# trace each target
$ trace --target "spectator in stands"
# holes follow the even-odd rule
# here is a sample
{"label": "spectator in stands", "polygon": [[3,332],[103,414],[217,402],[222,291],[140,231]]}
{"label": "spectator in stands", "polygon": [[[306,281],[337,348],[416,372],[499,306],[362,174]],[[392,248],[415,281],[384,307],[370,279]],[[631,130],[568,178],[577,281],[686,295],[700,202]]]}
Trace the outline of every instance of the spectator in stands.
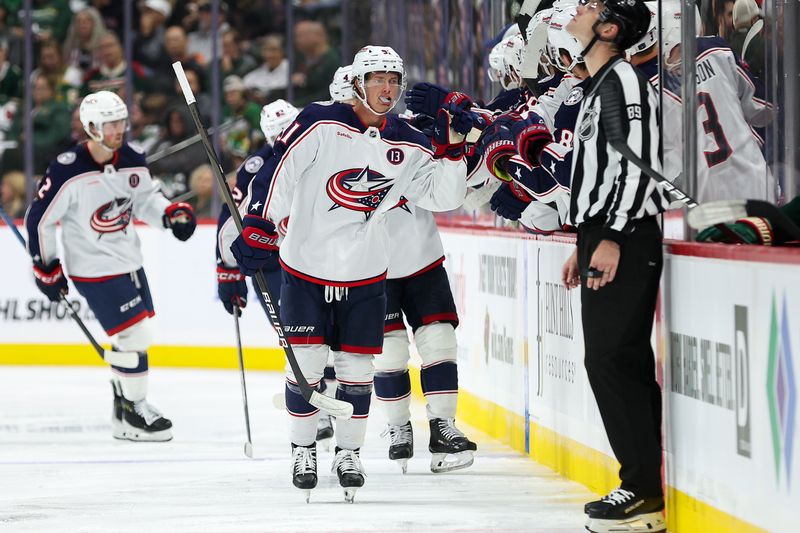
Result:
{"label": "spectator in stands", "polygon": [[[82,90],[83,95],[102,90],[109,90],[115,92],[124,98],[125,80],[125,73],[128,66],[124,59],[123,50],[119,38],[112,32],[108,32],[100,38],[98,45],[98,58],[101,65],[86,73]],[[132,66],[133,82],[133,88],[135,92],[144,91],[149,87],[144,71],[136,60]]]}
{"label": "spectator in stands", "polygon": [[76,106],[71,113],[71,120],[70,124],[71,128],[70,136],[68,141],[69,147],[86,141],[88,138],[80,118],[80,106]]}
{"label": "spectator in stands", "polygon": [[141,104],[135,101],[130,107],[130,125],[129,140],[147,154],[152,154],[154,149],[160,138],[160,129],[158,125],[151,120],[151,117],[144,113]]}
{"label": "spectator in stands", "polygon": [[189,178],[190,190],[196,194],[188,202],[193,206],[196,217],[212,217],[212,199],[214,187],[214,178],[211,166],[208,164],[202,164],[193,170]]}
{"label": "spectator in stands", "polygon": [[23,95],[22,88],[22,73],[20,67],[12,63],[8,60],[9,48],[8,40],[0,40],[0,105],[5,105],[10,99],[21,99]]}
{"label": "spectator in stands", "polygon": [[747,65],[754,76],[765,81],[765,60],[766,56],[765,51],[764,24],[759,7],[755,0],[736,0],[733,8],[732,17],[734,29],[730,39],[731,46]]}
{"label": "spectator in stands", "polygon": [[139,31],[134,41],[133,52],[133,57],[141,63],[152,75],[170,68],[169,58],[164,48],[166,26],[165,24],[171,13],[172,8],[170,3],[166,0],[145,0],[140,6]]}
{"label": "spectator in stands", "polygon": [[76,13],[70,26],[63,46],[64,62],[67,66],[75,68],[85,73],[92,68],[97,66],[94,51],[98,49],[100,37],[108,31],[98,11],[93,7],[86,7]]}
{"label": "spectator in stands", "polygon": [[90,0],[89,4],[98,10],[105,26],[108,30],[114,32],[119,38],[123,38],[124,25],[123,27],[124,15],[124,1],[114,0]]}
{"label": "spectator in stands", "polygon": [[[49,162],[70,144],[70,110],[66,105],[55,100],[55,88],[51,80],[45,76],[38,76],[34,82],[32,94],[33,105],[32,114],[34,161],[34,173],[43,174]],[[22,161],[22,145],[14,150],[10,150],[4,157],[4,164],[8,163],[7,168],[20,169]],[[11,137],[25,142],[23,117],[23,113],[19,112],[15,115],[11,130]]]}
{"label": "spectator in stands", "polygon": [[295,44],[298,50],[302,54],[298,70],[292,74],[291,81],[295,88],[294,105],[301,107],[315,101],[325,100],[329,98],[328,86],[336,70],[341,64],[339,56],[334,49],[330,47],[326,30],[321,23],[313,21],[300,21],[295,26]]}
{"label": "spectator in stands", "polygon": [[221,41],[221,36],[229,29],[229,25],[224,21],[227,13],[227,6],[224,2],[220,2],[217,33],[213,35],[212,28],[212,6],[210,0],[200,0],[197,2],[198,8],[197,24],[195,29],[188,34],[188,48],[190,54],[198,54],[202,59],[203,64],[211,61],[213,46],[216,45],[219,53]]}
{"label": "spectator in stands", "polygon": [[31,19],[35,38],[38,42],[42,42],[54,40],[60,43],[64,41],[72,18],[72,11],[70,8],[69,0],[34,0]]}
{"label": "spectator in stands", "polygon": [[26,207],[25,175],[19,171],[12,171],[3,175],[0,187],[0,202],[4,211],[13,218],[24,218]]}
{"label": "spectator in stands", "polygon": [[[170,198],[188,191],[187,178],[196,167],[207,160],[204,148],[199,141],[149,164],[151,174],[162,180],[164,193]],[[192,136],[191,121],[184,102],[184,109],[178,108],[169,109],[165,115],[162,132],[160,140],[153,150],[154,154],[170,148]]]}
{"label": "spectator in stands", "polygon": [[[243,77],[257,67],[256,61],[249,55],[243,53],[241,44],[237,30],[230,29],[225,31],[222,37],[222,46],[221,55],[218,60],[220,76],[220,80],[223,80],[229,76],[234,76]],[[212,64],[208,62],[206,72],[206,85],[211,87]]]}
{"label": "spectator in stands", "polygon": [[82,78],[82,73],[79,69],[64,64],[60,44],[53,40],[43,42],[40,48],[38,66],[31,74],[31,81],[40,76],[46,76],[55,88],[55,99],[70,106],[75,105],[78,101]]}
{"label": "spectator in stands", "polygon": [[246,98],[246,88],[241,78],[237,76],[230,76],[224,80],[223,88],[225,104],[222,109],[223,122],[232,121],[232,125],[224,132],[223,137],[222,149],[226,156],[230,157],[236,162],[244,159],[251,150],[252,145],[260,136],[260,117],[261,107]]}
{"label": "spectator in stands", "polygon": [[717,11],[716,16],[719,36],[730,42],[733,31],[733,20],[732,15],[734,3],[734,0],[718,0],[717,5]]}
{"label": "spectator in stands", "polygon": [[284,56],[283,38],[278,35],[268,35],[263,41],[261,48],[261,56],[263,63],[244,77],[243,82],[253,97],[257,99],[262,103],[267,103],[279,98],[285,98],[285,91],[288,85],[289,71],[288,61]]}
{"label": "spectator in stands", "polygon": [[11,18],[13,18],[9,12],[10,7],[4,2],[0,2],[0,41],[7,43],[7,59],[13,65],[22,66],[23,56],[22,28],[11,25]]}
{"label": "spectator in stands", "polygon": [[168,57],[168,71],[161,71],[156,75],[168,77],[170,85],[174,77],[174,72],[172,69],[171,64],[177,61],[181,62],[184,68],[192,68],[201,71],[202,67],[199,54],[191,54],[188,49],[188,41],[186,33],[182,27],[178,26],[171,26],[165,31],[164,48]]}

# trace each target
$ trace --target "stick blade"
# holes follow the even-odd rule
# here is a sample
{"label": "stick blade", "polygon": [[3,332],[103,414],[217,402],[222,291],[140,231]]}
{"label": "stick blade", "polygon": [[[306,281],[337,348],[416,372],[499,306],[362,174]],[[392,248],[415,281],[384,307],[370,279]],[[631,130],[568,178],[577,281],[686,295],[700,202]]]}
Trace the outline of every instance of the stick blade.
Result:
{"label": "stick blade", "polygon": [[701,204],[688,211],[687,220],[688,224],[693,228],[699,230],[722,223],[731,223],[741,218],[748,216],[746,206],[747,200],[720,200]]}
{"label": "stick blade", "polygon": [[314,390],[308,402],[333,416],[342,419],[348,419],[352,417],[353,413],[353,406],[349,403],[329,397]]}
{"label": "stick blade", "polygon": [[111,365],[123,368],[134,369],[139,366],[139,356],[138,352],[122,351],[104,350],[102,356],[105,361]]}
{"label": "stick blade", "polygon": [[247,457],[251,459],[253,458],[253,450],[252,443],[247,441],[244,445],[244,452]]}

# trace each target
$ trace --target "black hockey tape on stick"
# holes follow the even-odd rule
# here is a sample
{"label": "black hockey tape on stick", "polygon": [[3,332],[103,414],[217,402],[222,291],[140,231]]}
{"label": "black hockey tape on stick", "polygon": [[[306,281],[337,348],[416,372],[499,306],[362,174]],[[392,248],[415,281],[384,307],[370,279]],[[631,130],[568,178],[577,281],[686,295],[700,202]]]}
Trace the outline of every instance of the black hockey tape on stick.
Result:
{"label": "black hockey tape on stick", "polygon": [[[133,369],[139,367],[139,354],[136,352],[105,350],[96,340],[72,306],[71,302],[62,294],[60,299],[68,309],[70,315],[82,331],[94,349],[102,359],[113,366],[124,368]],[[13,219],[0,207],[0,216],[11,229],[15,236],[24,248],[27,250],[27,246],[24,238],[14,223]]]}
{"label": "black hockey tape on stick", "polygon": [[[262,272],[258,270],[254,276],[258,285],[266,306],[271,323],[278,336],[279,343],[284,350],[288,361],[296,379],[303,398],[309,403],[337,417],[348,419],[352,416],[353,410],[352,404],[328,397],[312,389],[301,371],[292,347],[285,335],[283,325],[278,315],[275,301],[268,288],[266,281]],[[241,217],[225,179],[220,163],[200,118],[197,108],[196,100],[190,87],[181,63],[179,61],[172,64],[174,70],[197,130],[207,154],[221,193],[240,235],[243,228]]]}

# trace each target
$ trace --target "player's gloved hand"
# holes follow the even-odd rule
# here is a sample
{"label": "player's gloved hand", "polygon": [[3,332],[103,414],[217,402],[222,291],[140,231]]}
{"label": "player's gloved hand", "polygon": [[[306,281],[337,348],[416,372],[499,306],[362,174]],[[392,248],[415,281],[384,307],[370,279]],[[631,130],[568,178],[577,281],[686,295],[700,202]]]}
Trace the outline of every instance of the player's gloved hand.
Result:
{"label": "player's gloved hand", "polygon": [[39,289],[50,301],[55,302],[61,301],[59,296],[68,294],[68,285],[59,260],[55,259],[45,265],[40,261],[33,261],[33,268],[36,284]]}
{"label": "player's gloved hand", "polygon": [[503,183],[497,191],[493,195],[490,201],[490,207],[498,215],[509,220],[518,220],[533,199],[519,185],[513,182]]}
{"label": "player's gloved hand", "polygon": [[192,206],[184,202],[179,202],[168,205],[162,218],[165,227],[171,229],[174,236],[181,241],[185,241],[189,239],[195,231],[196,225],[196,218]]}
{"label": "player's gloved hand", "polygon": [[511,130],[516,140],[518,152],[526,162],[533,166],[540,166],[540,155],[545,146],[553,141],[553,136],[544,123],[543,119],[534,113],[530,113],[524,120],[516,121],[511,124]]}
{"label": "player's gloved hand", "polygon": [[434,158],[446,158],[456,160],[461,159],[464,154],[465,136],[472,128],[472,116],[468,110],[472,104],[471,99],[462,93],[455,92],[448,94],[442,106],[437,112],[432,140],[432,146],[434,150]]}
{"label": "player's gloved hand", "polygon": [[244,274],[241,273],[238,268],[231,268],[221,264],[217,268],[218,295],[228,313],[233,314],[233,306],[236,305],[241,309],[246,307],[248,290],[246,283]]}
{"label": "player's gloved hand", "polygon": [[507,113],[500,116],[484,130],[476,144],[476,153],[485,156],[485,160],[488,170],[496,177],[504,181],[511,181],[512,178],[506,169],[506,162],[517,153],[516,144],[516,138],[512,131],[512,124],[522,120],[517,113]]}
{"label": "player's gloved hand", "polygon": [[421,82],[414,85],[412,89],[408,90],[404,99],[407,108],[414,113],[427,115],[431,117],[436,117],[440,108],[441,108],[451,91],[435,84],[425,82]]}
{"label": "player's gloved hand", "polygon": [[231,250],[238,263],[240,272],[247,276],[253,276],[258,269],[269,271],[275,270],[279,267],[278,258],[278,235],[274,224],[269,220],[253,215],[246,215],[243,220],[243,231],[234,241],[231,246]]}
{"label": "player's gloved hand", "polygon": [[774,233],[771,224],[766,218],[760,217],[747,217],[732,223],[724,224],[725,229],[715,226],[709,227],[701,231],[696,237],[697,242],[714,242],[732,244],[753,244],[771,246],[774,241]]}
{"label": "player's gloved hand", "polygon": [[432,117],[424,114],[418,114],[410,121],[411,125],[418,129],[429,138],[433,137],[433,132],[435,121]]}

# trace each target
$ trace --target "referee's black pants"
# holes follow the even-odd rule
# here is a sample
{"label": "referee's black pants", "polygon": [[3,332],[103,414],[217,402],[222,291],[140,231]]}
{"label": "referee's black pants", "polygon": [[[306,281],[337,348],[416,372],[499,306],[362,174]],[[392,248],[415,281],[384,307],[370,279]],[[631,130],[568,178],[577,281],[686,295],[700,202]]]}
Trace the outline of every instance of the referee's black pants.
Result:
{"label": "referee's black pants", "polygon": [[[639,496],[656,497],[663,495],[661,477],[662,454],[661,437],[662,408],[661,393],[655,374],[655,359],[650,340],[663,261],[662,234],[654,216],[637,221],[635,229],[622,248],[615,280],[596,291],[586,288],[586,280],[582,278],[581,297],[585,350],[585,366],[611,446],[621,466],[619,473],[623,489],[630,490]],[[581,274],[588,270],[592,254],[601,240],[600,225],[583,224],[578,229],[578,263]]]}

